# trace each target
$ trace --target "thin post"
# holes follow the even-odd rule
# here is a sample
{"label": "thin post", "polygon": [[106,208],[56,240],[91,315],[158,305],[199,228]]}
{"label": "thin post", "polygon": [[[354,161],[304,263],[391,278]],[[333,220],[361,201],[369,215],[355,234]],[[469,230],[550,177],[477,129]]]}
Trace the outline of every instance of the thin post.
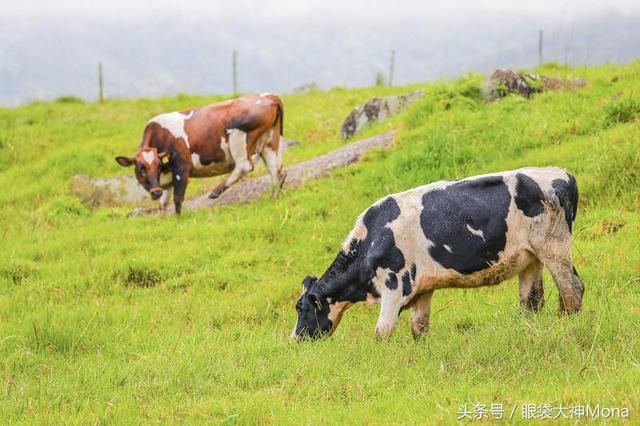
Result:
{"label": "thin post", "polygon": [[390,64],[388,82],[388,86],[392,86],[393,82],[394,67],[395,57],[395,50],[391,50]]}
{"label": "thin post", "polygon": [[103,102],[104,98],[103,93],[103,67],[101,62],[99,62],[98,67],[98,78],[99,102]]}
{"label": "thin post", "polygon": [[538,53],[539,55],[539,65],[542,65],[543,63],[543,30],[540,30],[539,33]]}
{"label": "thin post", "polygon": [[236,50],[233,50],[232,59],[232,68],[233,88],[233,94],[237,94],[237,54]]}

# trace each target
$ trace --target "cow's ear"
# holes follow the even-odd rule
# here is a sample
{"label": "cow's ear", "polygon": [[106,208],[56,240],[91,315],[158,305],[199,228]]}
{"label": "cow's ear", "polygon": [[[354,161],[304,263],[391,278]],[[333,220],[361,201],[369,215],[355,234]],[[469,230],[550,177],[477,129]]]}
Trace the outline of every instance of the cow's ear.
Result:
{"label": "cow's ear", "polygon": [[303,292],[308,291],[313,284],[318,280],[318,278],[314,276],[307,276],[303,281],[302,286],[302,290]]}
{"label": "cow's ear", "polygon": [[133,157],[129,157],[119,156],[115,158],[115,159],[118,164],[124,167],[127,167],[132,165],[136,162],[135,161]]}

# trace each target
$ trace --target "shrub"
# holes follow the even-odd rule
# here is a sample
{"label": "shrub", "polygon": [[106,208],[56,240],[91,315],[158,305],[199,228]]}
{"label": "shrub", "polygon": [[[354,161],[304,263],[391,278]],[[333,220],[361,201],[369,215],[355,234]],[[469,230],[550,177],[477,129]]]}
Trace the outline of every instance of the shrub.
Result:
{"label": "shrub", "polygon": [[56,103],[77,104],[81,104],[85,101],[75,96],[69,95],[62,95],[64,96],[57,97],[54,102]]}

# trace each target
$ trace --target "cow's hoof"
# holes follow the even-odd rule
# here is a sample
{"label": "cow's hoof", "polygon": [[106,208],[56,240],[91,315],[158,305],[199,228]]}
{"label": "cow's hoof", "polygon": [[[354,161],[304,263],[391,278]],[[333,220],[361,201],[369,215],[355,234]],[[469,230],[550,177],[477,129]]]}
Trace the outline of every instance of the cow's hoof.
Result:
{"label": "cow's hoof", "polygon": [[213,191],[209,193],[208,196],[209,199],[214,199],[218,198],[221,194],[221,192],[219,191]]}

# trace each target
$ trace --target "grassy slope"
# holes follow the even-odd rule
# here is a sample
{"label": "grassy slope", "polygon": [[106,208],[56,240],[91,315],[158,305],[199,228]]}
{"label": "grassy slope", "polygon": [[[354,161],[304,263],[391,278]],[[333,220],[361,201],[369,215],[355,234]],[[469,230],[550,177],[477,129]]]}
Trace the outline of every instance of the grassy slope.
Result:
{"label": "grassy slope", "polygon": [[[342,421],[366,423],[453,421],[461,403],[594,403],[629,407],[636,419],[640,405],[640,247],[640,158],[639,121],[640,63],[576,71],[589,79],[589,88],[572,93],[548,93],[529,101],[514,97],[490,105],[479,102],[479,77],[425,86],[429,96],[400,117],[376,126],[369,134],[394,126],[402,129],[395,149],[370,155],[364,162],[287,194],[275,203],[268,199],[249,205],[186,213],[183,217],[124,219],[125,209],[105,209],[89,212],[65,194],[68,178],[76,172],[102,176],[121,172],[111,157],[134,150],[144,121],[155,113],[204,103],[215,98],[110,101],[104,104],[39,104],[0,112],[1,241],[0,280],[0,419],[11,420],[94,422],[209,420],[246,423]],[[571,318],[557,318],[557,290],[545,275],[548,304],[537,317],[520,314],[515,279],[497,287],[436,293],[433,306],[432,331],[424,343],[413,344],[406,312],[390,342],[378,343],[371,338],[378,307],[363,305],[352,308],[333,337],[320,343],[293,344],[288,337],[295,315],[293,307],[303,275],[323,273],[359,212],[383,195],[435,180],[514,168],[526,165],[561,165],[575,172],[581,191],[574,255],[587,289],[583,312]],[[286,97],[286,136],[304,142],[287,153],[286,162],[297,162],[339,146],[338,126],[350,108],[375,94],[405,91],[409,88],[348,90]],[[562,76],[567,71],[550,66],[545,72]],[[205,191],[208,183],[202,181],[189,192]]]}

